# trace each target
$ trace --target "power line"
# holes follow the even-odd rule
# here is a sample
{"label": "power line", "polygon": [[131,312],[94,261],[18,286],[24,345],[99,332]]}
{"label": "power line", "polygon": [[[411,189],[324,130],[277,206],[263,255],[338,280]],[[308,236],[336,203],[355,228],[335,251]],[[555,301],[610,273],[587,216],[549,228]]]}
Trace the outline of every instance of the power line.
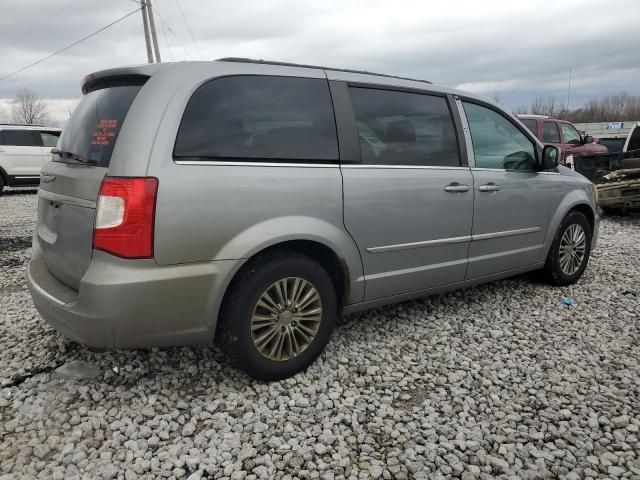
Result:
{"label": "power line", "polygon": [[157,0],[156,6],[160,20],[161,25],[166,44],[167,44],[167,49],[169,53],[172,62],[174,60],[173,56],[166,32],[164,21],[164,20],[161,14],[160,6],[160,2],[161,1]]}
{"label": "power line", "polygon": [[178,37],[168,23],[165,22],[166,27],[173,36],[183,50],[187,59],[191,57],[191,56],[180,39]]}
{"label": "power line", "polygon": [[52,15],[48,17],[44,20],[30,29],[26,31],[12,42],[0,50],[0,53],[2,53],[15,44],[33,32],[37,29],[56,17],[65,11],[80,0],[72,0],[72,1]]}
{"label": "power line", "polygon": [[67,50],[92,37],[123,20],[136,13],[141,9],[139,7],[131,12],[121,17],[107,25],[92,33],[61,49],[56,51],[41,59],[17,70],[7,75],[0,77],[0,81],[4,80],[12,76],[22,72],[51,58]]}
{"label": "power line", "polygon": [[195,46],[199,56],[202,61],[204,59],[203,58],[190,26],[182,9],[180,5],[180,4],[179,0],[175,0],[176,3],[179,9],[183,19],[186,25],[192,40]]}

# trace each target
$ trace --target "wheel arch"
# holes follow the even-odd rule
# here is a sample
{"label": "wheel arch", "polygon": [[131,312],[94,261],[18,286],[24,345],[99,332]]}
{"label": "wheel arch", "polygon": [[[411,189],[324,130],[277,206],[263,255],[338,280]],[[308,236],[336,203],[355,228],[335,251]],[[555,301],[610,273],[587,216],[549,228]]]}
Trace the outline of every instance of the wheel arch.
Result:
{"label": "wheel arch", "polygon": [[348,300],[350,293],[351,275],[349,267],[344,258],[339,256],[338,253],[327,245],[316,240],[301,239],[278,242],[266,247],[252,255],[234,274],[225,292],[225,295],[233,281],[251,262],[257,258],[269,255],[272,252],[286,250],[299,253],[309,257],[316,261],[329,275],[335,287],[339,306],[343,307]]}
{"label": "wheel arch", "polygon": [[[361,302],[364,296],[364,280],[362,263],[359,252],[353,240],[344,229],[319,218],[296,216],[283,216],[255,224],[236,235],[220,248],[215,259],[243,259],[245,262],[274,248],[287,248],[307,255],[319,262],[335,277],[342,276],[340,293],[344,304]],[[236,270],[231,277],[238,275]],[[225,288],[231,283],[231,279]]]}
{"label": "wheel arch", "polygon": [[589,197],[585,191],[581,190],[574,190],[567,195],[557,207],[549,223],[545,239],[544,247],[541,255],[539,261],[544,262],[550,249],[557,231],[563,219],[572,211],[579,211],[585,215],[591,227],[593,236],[596,222],[596,214]]}

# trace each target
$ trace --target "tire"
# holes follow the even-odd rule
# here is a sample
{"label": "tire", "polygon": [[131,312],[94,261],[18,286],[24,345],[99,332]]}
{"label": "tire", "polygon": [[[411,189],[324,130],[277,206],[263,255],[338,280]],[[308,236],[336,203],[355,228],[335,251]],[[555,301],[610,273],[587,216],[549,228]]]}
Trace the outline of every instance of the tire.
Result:
{"label": "tire", "polygon": [[[587,266],[590,255],[591,247],[592,231],[591,226],[586,217],[583,213],[576,211],[572,211],[562,221],[557,231],[547,257],[545,264],[542,271],[544,278],[550,285],[563,286],[574,284],[579,280]],[[568,241],[570,241],[572,232],[584,233],[584,252],[580,261],[573,264],[563,264],[563,260],[561,254],[561,245],[564,249],[572,247],[563,245],[563,238],[566,233]],[[579,253],[580,249],[574,248],[575,254]],[[569,257],[573,256],[569,253]]]}
{"label": "tire", "polygon": [[0,173],[0,195],[1,197],[5,186],[5,184],[4,179]]}
{"label": "tire", "polygon": [[[314,260],[298,252],[278,250],[257,257],[249,261],[232,282],[224,298],[219,315],[216,336],[216,341],[232,365],[258,380],[279,380],[293,375],[306,369],[322,352],[329,341],[338,313],[337,295],[333,282],[324,268]],[[282,288],[285,281],[287,297],[300,299],[299,306],[303,307],[306,294],[310,294],[310,299],[315,299],[314,288],[318,299],[296,313],[294,301],[287,311],[282,311],[282,305],[266,310],[264,306],[272,307],[264,296],[275,299],[282,290],[278,290],[277,283]],[[277,348],[279,344],[275,339],[279,334],[283,338],[281,352]],[[264,341],[270,334],[274,340],[265,346]],[[315,336],[307,335],[304,331],[315,331]],[[296,298],[295,290],[301,294]],[[300,316],[300,312],[306,313],[304,317]],[[262,297],[263,303],[257,304]],[[322,310],[317,313],[318,305]],[[275,348],[276,354],[270,353]]]}

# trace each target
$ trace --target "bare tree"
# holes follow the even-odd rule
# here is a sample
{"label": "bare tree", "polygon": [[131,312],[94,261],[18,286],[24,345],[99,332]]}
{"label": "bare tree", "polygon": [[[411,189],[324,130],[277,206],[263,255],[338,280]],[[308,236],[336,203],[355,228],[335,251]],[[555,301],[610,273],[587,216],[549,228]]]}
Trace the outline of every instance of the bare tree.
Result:
{"label": "bare tree", "polygon": [[9,111],[6,108],[0,107],[0,123],[9,123],[11,120]]}
{"label": "bare tree", "polygon": [[11,115],[13,122],[27,124],[50,124],[50,116],[47,109],[47,103],[43,98],[25,87],[16,92],[16,98],[12,101],[11,108]]}
{"label": "bare tree", "polygon": [[495,103],[500,104],[502,103],[503,98],[499,91],[497,91],[492,94],[491,98]]}
{"label": "bare tree", "polygon": [[563,105],[559,105],[553,97],[547,98],[537,97],[530,106],[521,106],[515,109],[513,113],[527,113],[545,115],[578,123],[606,122],[611,121],[640,121],[640,96],[629,96],[625,91],[615,94],[610,94],[598,99],[594,99],[587,102],[581,107],[569,110]]}

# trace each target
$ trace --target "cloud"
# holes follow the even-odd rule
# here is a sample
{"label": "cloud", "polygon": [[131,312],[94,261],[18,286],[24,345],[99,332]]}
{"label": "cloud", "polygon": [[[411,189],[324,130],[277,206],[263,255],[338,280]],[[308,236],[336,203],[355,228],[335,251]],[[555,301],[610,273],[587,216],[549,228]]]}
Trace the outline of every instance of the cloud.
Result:
{"label": "cloud", "polygon": [[[577,102],[621,90],[640,95],[640,67],[637,63],[637,26],[640,22],[640,11],[635,0],[618,0],[614,6],[605,0],[532,2],[452,0],[448,2],[357,0],[296,1],[292,0],[217,0],[213,2],[179,0],[205,61],[226,56],[242,56],[370,70],[425,79],[487,95],[499,93],[508,107],[529,103],[537,96],[567,97],[569,68],[572,72],[572,97]],[[0,78],[55,51],[96,30],[136,8],[133,1],[95,2],[91,0],[76,0],[73,5],[49,22],[45,21],[69,4],[68,0],[18,2],[0,17]],[[62,100],[55,107],[57,120],[65,118],[64,102],[80,96],[80,81],[87,73],[109,67],[147,62],[139,12],[92,38],[24,72],[0,82],[0,98],[11,98],[17,88],[25,86],[48,98]],[[154,0],[160,46],[164,61],[200,59],[175,0]],[[30,35],[19,37],[43,21]]]}

